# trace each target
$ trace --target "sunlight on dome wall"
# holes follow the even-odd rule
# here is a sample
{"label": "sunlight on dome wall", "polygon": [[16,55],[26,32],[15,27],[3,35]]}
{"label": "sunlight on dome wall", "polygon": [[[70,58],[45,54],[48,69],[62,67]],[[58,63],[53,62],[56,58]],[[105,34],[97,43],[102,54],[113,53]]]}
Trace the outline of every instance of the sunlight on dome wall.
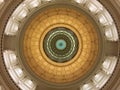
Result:
{"label": "sunlight on dome wall", "polygon": [[103,6],[99,3],[98,2],[94,2],[94,0],[90,0],[92,1],[88,3],[87,6],[89,8],[90,12],[95,13],[99,13],[102,9],[103,11]]}
{"label": "sunlight on dome wall", "polygon": [[4,0],[0,0],[0,8],[1,10],[4,5]]}
{"label": "sunlight on dome wall", "polygon": [[13,13],[12,16],[15,17],[16,20],[19,21],[20,21],[26,17],[29,12],[28,7],[27,9],[26,4],[20,4]]}
{"label": "sunlight on dome wall", "polygon": [[36,84],[28,77],[30,76],[26,76],[26,75],[22,68],[19,64],[20,63],[16,63],[18,62],[17,59],[17,58],[14,51],[6,50],[5,52],[4,50],[3,57],[4,55],[5,64],[7,68],[10,75],[17,85],[20,86],[21,89],[24,90],[35,90],[36,86]]}
{"label": "sunlight on dome wall", "polygon": [[75,0],[77,3],[83,4],[88,0]]}
{"label": "sunlight on dome wall", "polygon": [[41,4],[41,0],[25,0],[24,3],[24,4],[29,5],[27,7],[32,9],[39,6]]}
{"label": "sunlight on dome wall", "polygon": [[6,89],[2,86],[4,85],[0,85],[0,90],[4,90]]}
{"label": "sunlight on dome wall", "polygon": [[106,57],[105,61],[103,62],[102,67],[103,71],[104,71],[108,74],[112,74],[114,70],[114,68],[117,62],[117,57],[113,56],[115,57],[108,56],[110,57]]}
{"label": "sunlight on dome wall", "polygon": [[16,18],[11,17],[8,22],[5,30],[5,34],[8,35],[15,35],[17,32],[19,28],[19,23],[14,19]]}

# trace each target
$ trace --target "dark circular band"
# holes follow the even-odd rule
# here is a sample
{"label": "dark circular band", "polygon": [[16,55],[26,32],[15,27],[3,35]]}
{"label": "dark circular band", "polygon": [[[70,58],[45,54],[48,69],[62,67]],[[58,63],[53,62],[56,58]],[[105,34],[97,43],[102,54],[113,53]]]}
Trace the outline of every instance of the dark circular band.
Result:
{"label": "dark circular band", "polygon": [[74,32],[71,32],[73,31],[69,29],[64,27],[58,27],[56,28],[55,28],[49,31],[46,35],[44,39],[43,46],[45,52],[48,57],[52,60],[59,63],[63,63],[68,61],[72,59],[76,54],[78,50],[78,45],[79,43],[77,37]]}

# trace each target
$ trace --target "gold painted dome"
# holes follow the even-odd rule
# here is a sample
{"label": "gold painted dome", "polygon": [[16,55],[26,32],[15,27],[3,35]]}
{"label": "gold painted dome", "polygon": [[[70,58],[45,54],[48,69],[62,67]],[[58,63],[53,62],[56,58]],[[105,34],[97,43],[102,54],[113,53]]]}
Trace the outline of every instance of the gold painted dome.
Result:
{"label": "gold painted dome", "polygon": [[82,78],[89,73],[89,72],[93,67],[96,64],[97,58],[99,51],[99,40],[96,29],[90,19],[84,13],[72,8],[66,7],[58,7],[56,8],[48,8],[42,11],[42,13],[37,14],[31,21],[28,26],[26,30],[25,29],[23,44],[22,44],[25,60],[32,71],[41,79],[45,80],[49,82],[61,84],[62,83],[67,83],[78,80]]}

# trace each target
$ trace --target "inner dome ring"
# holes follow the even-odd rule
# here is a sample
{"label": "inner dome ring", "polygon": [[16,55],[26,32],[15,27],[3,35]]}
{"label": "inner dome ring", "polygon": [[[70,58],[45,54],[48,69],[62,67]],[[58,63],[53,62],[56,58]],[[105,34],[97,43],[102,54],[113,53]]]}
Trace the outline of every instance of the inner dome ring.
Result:
{"label": "inner dome ring", "polygon": [[[43,46],[44,50],[46,54],[50,59],[54,61],[63,63],[64,62],[70,61],[76,54],[78,50],[79,43],[77,37],[74,32],[71,32],[73,31],[69,29],[64,27],[57,27],[49,31],[46,35],[44,39]],[[65,49],[61,50],[57,49],[56,46],[56,42],[59,41],[59,40],[66,44]]]}
{"label": "inner dome ring", "polygon": [[[45,11],[36,17],[30,24],[25,33],[24,41],[23,46],[25,54],[24,55],[26,59],[25,59],[30,67],[39,77],[40,78],[46,80],[50,82],[57,83],[66,83],[78,80],[79,79],[80,79],[89,72],[89,71],[96,62],[96,59],[99,51],[98,44],[99,40],[98,39],[97,33],[94,26],[90,23],[89,19],[85,16],[73,9],[59,8],[56,14],[56,9],[49,9],[46,11]],[[50,30],[57,27],[64,27],[68,28],[74,32],[78,38],[78,40],[81,46],[80,47],[78,50],[79,51],[76,55],[71,61],[64,63],[60,64],[52,61],[46,56],[43,48],[43,44],[44,38],[47,33]],[[45,14],[47,14],[48,17],[46,18]],[[30,57],[34,59],[31,60],[29,59]],[[74,18],[77,16],[79,16],[79,18]],[[87,21],[87,23],[84,27],[84,25]],[[44,77],[43,75],[44,72]],[[36,21],[37,19],[37,23]],[[28,38],[29,36],[29,40]]]}

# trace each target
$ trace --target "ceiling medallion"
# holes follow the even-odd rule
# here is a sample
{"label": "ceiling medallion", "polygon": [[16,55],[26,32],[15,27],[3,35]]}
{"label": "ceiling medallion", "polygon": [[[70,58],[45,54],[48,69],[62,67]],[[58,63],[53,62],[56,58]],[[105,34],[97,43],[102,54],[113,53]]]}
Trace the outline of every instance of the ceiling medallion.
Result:
{"label": "ceiling medallion", "polygon": [[46,54],[50,59],[54,61],[59,63],[63,63],[68,61],[72,59],[74,57],[78,50],[78,46],[79,46],[78,40],[76,36],[72,31],[67,28],[63,27],[57,27],[53,29],[48,32],[44,39],[43,43],[43,47]]}

